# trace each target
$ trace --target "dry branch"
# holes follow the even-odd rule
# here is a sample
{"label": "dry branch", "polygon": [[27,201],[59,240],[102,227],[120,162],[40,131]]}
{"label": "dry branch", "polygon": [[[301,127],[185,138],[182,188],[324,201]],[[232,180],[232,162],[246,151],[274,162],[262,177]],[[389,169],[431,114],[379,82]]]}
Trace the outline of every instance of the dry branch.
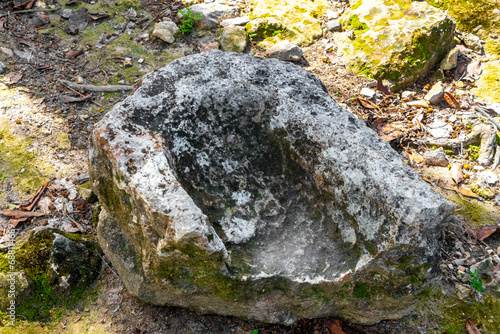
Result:
{"label": "dry branch", "polygon": [[83,91],[104,92],[111,92],[118,91],[131,90],[135,87],[132,86],[124,85],[109,85],[103,86],[85,85],[77,84],[73,82],[66,80],[58,80],[62,83],[74,89],[85,90]]}
{"label": "dry branch", "polygon": [[30,217],[41,217],[46,215],[43,213],[34,212],[26,211],[22,211],[5,209],[1,211],[4,216],[13,217],[14,219],[18,219]]}

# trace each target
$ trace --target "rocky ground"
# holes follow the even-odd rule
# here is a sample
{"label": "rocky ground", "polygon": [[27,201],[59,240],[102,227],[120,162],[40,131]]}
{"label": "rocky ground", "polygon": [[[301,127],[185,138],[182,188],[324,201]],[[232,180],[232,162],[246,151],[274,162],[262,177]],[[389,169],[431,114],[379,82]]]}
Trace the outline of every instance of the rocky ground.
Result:
{"label": "rocky ground", "polygon": [[[9,219],[17,219],[17,244],[22,244],[32,229],[49,226],[68,232],[95,236],[95,226],[99,205],[91,195],[86,178],[88,136],[93,126],[117,102],[122,100],[141,84],[141,77],[177,58],[219,47],[221,32],[218,26],[212,30],[200,29],[175,36],[173,44],[152,36],[156,22],[171,21],[179,25],[184,21],[176,14],[188,5],[179,1],[132,0],[42,1],[2,1],[0,10],[0,208],[14,210],[36,195],[36,190],[51,181],[33,210],[46,216],[24,220],[18,215],[0,215],[0,224],[5,228]],[[345,66],[337,51],[333,36],[336,32],[325,29],[322,37],[303,49],[303,56],[296,63],[320,78],[333,98],[369,125],[385,140],[435,189],[457,205],[457,219],[448,229],[441,267],[444,279],[436,283],[454,297],[435,297],[429,308],[441,303],[439,317],[418,318],[417,313],[402,320],[365,326],[343,323],[345,333],[376,333],[465,332],[468,316],[486,333],[492,333],[499,323],[500,303],[495,291],[500,274],[500,233],[496,231],[499,218],[498,203],[498,167],[500,155],[494,151],[499,141],[494,117],[500,112],[498,74],[498,32],[480,20],[470,36],[464,23],[459,22],[457,51],[440,70],[439,63],[428,71],[428,75],[393,95],[374,80],[356,75]],[[277,326],[253,323],[233,318],[195,314],[185,310],[147,305],[128,294],[113,269],[104,264],[101,276],[78,300],[54,305],[48,316],[19,316],[15,328],[8,327],[6,314],[2,314],[3,332],[191,333],[343,333],[331,319],[317,319],[301,321],[291,326]],[[322,18],[325,24],[342,15],[351,5],[345,1],[330,1],[331,13]],[[482,294],[472,287],[468,271],[479,268],[479,279],[488,289]],[[267,56],[251,35],[243,52],[260,57]],[[243,1],[226,1],[241,10],[240,17],[252,12],[252,3]],[[98,89],[103,86],[115,86],[112,92]],[[0,243],[6,243],[8,235],[2,235]],[[74,84],[92,86],[93,91]]]}

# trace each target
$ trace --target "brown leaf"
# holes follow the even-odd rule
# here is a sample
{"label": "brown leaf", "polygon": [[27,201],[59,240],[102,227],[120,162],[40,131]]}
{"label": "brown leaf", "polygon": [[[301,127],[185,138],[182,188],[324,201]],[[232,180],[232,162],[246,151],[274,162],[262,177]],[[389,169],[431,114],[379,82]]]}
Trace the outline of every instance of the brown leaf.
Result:
{"label": "brown leaf", "polygon": [[455,191],[456,191],[462,195],[467,196],[465,197],[475,198],[479,198],[479,195],[465,188],[463,188],[455,186]]}
{"label": "brown leaf", "polygon": [[358,100],[362,106],[368,109],[378,109],[377,105],[367,100],[362,98],[358,98]]}
{"label": "brown leaf", "polygon": [[467,333],[470,334],[481,334],[481,333],[476,326],[469,318],[466,325]]}
{"label": "brown leaf", "polygon": [[45,216],[45,214],[36,212],[22,211],[15,210],[3,209],[2,212],[3,215],[6,216],[10,217],[14,217],[14,219],[17,219],[29,217],[38,217]]}
{"label": "brown leaf", "polygon": [[444,97],[447,103],[452,107],[458,109],[462,108],[460,104],[451,93],[445,92],[444,95]]}
{"label": "brown leaf", "polygon": [[83,50],[78,50],[74,51],[70,53],[65,57],[68,59],[74,59],[78,57],[79,55],[83,54]]}
{"label": "brown leaf", "polygon": [[340,320],[334,319],[329,319],[325,320],[325,326],[329,329],[332,334],[346,334],[342,329],[342,323]]}
{"label": "brown leaf", "polygon": [[453,164],[450,170],[452,179],[457,186],[461,181],[462,181],[464,176],[462,170],[462,165],[460,164]]}
{"label": "brown leaf", "polygon": [[487,226],[481,226],[476,232],[476,238],[480,241],[482,241],[490,236],[497,231],[498,226],[489,226],[485,225]]}
{"label": "brown leaf", "polygon": [[14,226],[12,227],[17,227],[17,226],[20,222],[24,222],[29,218],[27,217],[23,218],[17,219],[10,219],[8,222],[8,224]]}
{"label": "brown leaf", "polygon": [[380,76],[377,80],[376,86],[376,90],[377,90],[381,92],[385,95],[392,95],[392,93],[387,89],[383,83],[382,79]]}
{"label": "brown leaf", "polygon": [[399,122],[386,123],[378,124],[376,127],[376,131],[381,138],[385,141],[389,142],[395,139],[400,138],[404,135],[404,131],[403,131],[405,124],[404,122],[398,121]]}
{"label": "brown leaf", "polygon": [[18,82],[22,77],[24,75],[21,73],[11,72],[4,76],[4,82],[7,84],[14,84]]}

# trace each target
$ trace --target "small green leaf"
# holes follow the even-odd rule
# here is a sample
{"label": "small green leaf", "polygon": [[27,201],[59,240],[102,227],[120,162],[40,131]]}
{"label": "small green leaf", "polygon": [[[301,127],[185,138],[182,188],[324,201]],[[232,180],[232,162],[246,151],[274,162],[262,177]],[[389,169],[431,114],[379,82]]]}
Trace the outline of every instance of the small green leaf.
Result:
{"label": "small green leaf", "polygon": [[258,329],[256,329],[251,333],[254,334],[258,334]]}

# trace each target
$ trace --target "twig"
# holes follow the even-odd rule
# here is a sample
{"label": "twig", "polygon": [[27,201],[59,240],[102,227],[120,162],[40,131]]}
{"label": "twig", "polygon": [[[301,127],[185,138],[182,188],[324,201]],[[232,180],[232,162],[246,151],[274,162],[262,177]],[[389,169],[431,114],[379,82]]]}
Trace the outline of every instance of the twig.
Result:
{"label": "twig", "polygon": [[489,115],[488,114],[485,109],[476,106],[474,109],[489,121],[499,130],[500,130],[500,123],[499,123],[495,120]]}
{"label": "twig", "polygon": [[[72,88],[65,84],[61,82],[63,85],[71,90],[76,93],[83,97],[87,98],[89,96],[86,96],[83,94]],[[92,100],[89,101],[95,104],[100,107],[102,107],[102,105]],[[76,100],[73,102],[84,101],[82,100]]]}
{"label": "twig", "polygon": [[60,82],[67,85],[72,88],[77,89],[88,91],[101,92],[110,92],[126,90],[131,90],[135,87],[131,86],[125,85],[111,85],[101,86],[87,85],[83,85],[77,84],[67,80],[59,80],[59,82]]}
{"label": "twig", "polygon": [[50,183],[50,181],[48,181],[40,187],[32,198],[26,203],[19,206],[19,209],[23,211],[31,211],[38,201],[44,192],[47,188]]}
{"label": "twig", "polygon": [[43,213],[34,212],[26,211],[22,211],[5,209],[1,211],[4,216],[13,217],[16,219],[30,217],[41,217],[46,215]]}
{"label": "twig", "polygon": [[33,12],[37,12],[42,11],[42,12],[49,11],[55,11],[60,10],[59,8],[53,9],[41,9],[42,8],[38,9],[22,10],[18,11],[5,13],[0,15],[0,18],[4,16],[6,16],[10,14],[27,13]]}

